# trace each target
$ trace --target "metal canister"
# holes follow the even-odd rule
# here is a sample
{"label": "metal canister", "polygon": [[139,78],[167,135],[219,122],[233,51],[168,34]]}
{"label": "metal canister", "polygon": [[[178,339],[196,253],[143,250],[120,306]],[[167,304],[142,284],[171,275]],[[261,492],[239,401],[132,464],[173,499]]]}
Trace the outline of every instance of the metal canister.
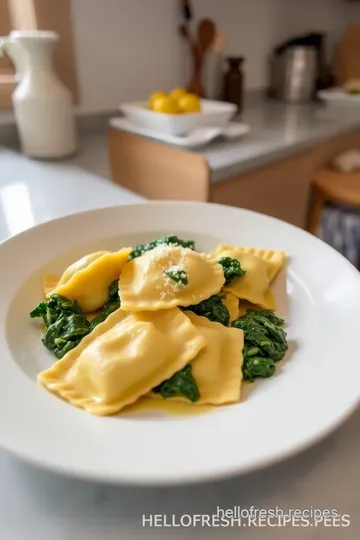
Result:
{"label": "metal canister", "polygon": [[278,97],[286,102],[295,103],[301,103],[311,101],[314,97],[316,90],[316,86],[318,74],[316,49],[311,46],[293,46],[283,51],[278,60],[280,63]]}

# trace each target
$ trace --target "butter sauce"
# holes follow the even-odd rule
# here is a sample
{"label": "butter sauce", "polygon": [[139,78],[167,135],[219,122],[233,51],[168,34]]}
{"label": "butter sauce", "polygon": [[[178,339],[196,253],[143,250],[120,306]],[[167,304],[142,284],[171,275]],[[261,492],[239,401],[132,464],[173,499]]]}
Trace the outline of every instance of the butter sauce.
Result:
{"label": "butter sauce", "polygon": [[132,415],[135,413],[150,411],[156,411],[170,415],[181,416],[197,415],[210,412],[214,410],[219,410],[219,406],[203,405],[197,405],[192,403],[178,402],[167,399],[157,399],[145,396],[144,396],[133,404],[126,407],[121,411],[121,416],[128,415]]}

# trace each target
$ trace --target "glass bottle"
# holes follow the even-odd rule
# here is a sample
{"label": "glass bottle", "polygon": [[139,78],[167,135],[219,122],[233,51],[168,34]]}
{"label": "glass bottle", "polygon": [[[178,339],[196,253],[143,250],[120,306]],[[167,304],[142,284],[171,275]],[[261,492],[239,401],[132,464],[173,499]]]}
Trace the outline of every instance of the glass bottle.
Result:
{"label": "glass bottle", "polygon": [[244,57],[230,57],[226,59],[229,64],[228,70],[225,74],[224,81],[224,101],[232,103],[238,106],[238,113],[242,112],[243,106],[243,90],[244,76],[242,70],[242,65],[244,61]]}

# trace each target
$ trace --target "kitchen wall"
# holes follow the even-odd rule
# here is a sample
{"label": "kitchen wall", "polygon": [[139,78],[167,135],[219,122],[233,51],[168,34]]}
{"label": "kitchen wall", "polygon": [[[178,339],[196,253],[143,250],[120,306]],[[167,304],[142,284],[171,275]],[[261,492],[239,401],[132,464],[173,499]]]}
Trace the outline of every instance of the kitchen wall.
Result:
{"label": "kitchen wall", "polygon": [[[74,25],[79,75],[82,98],[81,112],[110,110],[123,100],[141,99],[155,89],[166,88],[186,84],[187,76],[186,50],[177,33],[179,21],[179,0],[72,0]],[[272,47],[281,40],[295,33],[311,30],[319,30],[329,32],[328,48],[331,53],[335,41],[339,38],[348,8],[354,10],[354,6],[348,6],[340,0],[193,0],[197,17],[208,16],[213,17],[226,34],[225,53],[240,54],[246,57],[246,84],[249,89],[263,87],[266,83],[267,56]]]}

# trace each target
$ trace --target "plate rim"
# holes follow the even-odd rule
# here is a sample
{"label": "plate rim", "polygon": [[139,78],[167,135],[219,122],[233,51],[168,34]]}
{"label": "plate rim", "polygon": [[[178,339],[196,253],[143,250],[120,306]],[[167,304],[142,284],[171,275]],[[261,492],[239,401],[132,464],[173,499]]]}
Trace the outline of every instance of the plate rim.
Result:
{"label": "plate rim", "polygon": [[305,440],[295,448],[291,446],[284,451],[280,451],[269,458],[253,460],[252,465],[227,468],[223,470],[214,470],[205,474],[185,474],[173,476],[166,478],[156,476],[143,478],[132,475],[121,479],[116,475],[97,473],[92,471],[76,470],[68,467],[64,469],[61,465],[38,460],[25,452],[20,452],[5,444],[0,440],[0,447],[11,456],[40,470],[71,479],[76,479],[100,484],[129,487],[165,487],[188,486],[228,480],[241,477],[255,472],[262,471],[290,459],[295,458],[323,441],[332,434],[339,430],[353,415],[359,407],[359,398],[335,423],[331,422],[322,432]]}

